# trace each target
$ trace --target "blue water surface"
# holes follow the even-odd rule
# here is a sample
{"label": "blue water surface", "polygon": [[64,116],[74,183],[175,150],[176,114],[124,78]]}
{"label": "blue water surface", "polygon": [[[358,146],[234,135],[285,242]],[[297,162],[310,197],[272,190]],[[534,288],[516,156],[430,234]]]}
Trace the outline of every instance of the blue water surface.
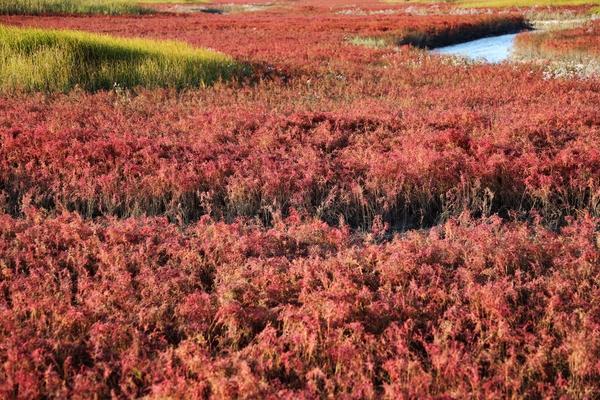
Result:
{"label": "blue water surface", "polygon": [[438,48],[432,51],[435,53],[440,54],[459,55],[478,60],[485,60],[490,63],[498,63],[508,59],[513,47],[513,40],[517,34],[508,34],[499,36],[480,39],[455,45]]}

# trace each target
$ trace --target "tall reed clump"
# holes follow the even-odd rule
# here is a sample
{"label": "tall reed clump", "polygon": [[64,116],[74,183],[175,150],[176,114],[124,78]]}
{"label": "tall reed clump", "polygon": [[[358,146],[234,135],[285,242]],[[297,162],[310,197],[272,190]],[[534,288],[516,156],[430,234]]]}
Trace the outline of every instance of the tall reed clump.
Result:
{"label": "tall reed clump", "polygon": [[101,14],[110,15],[133,14],[150,14],[156,12],[152,8],[146,7],[139,4],[123,0],[97,0],[93,1],[87,0],[7,0],[0,3],[0,14],[19,15],[33,15],[56,14],[66,13],[81,14]]}
{"label": "tall reed clump", "polygon": [[167,87],[179,89],[209,85],[219,80],[225,80],[243,72],[243,67],[228,56],[204,49],[196,49],[182,42],[116,38],[81,32],[33,29],[24,29],[0,26],[0,92],[21,91],[67,91],[77,85],[86,90],[94,91],[115,87],[132,87],[141,86],[149,88]]}

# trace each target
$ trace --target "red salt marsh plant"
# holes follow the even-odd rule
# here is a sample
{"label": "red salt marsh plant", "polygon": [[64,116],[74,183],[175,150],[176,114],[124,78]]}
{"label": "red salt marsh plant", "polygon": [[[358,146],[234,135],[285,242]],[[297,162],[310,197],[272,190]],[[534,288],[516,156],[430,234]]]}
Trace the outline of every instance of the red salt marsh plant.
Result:
{"label": "red salt marsh plant", "polygon": [[[430,55],[412,48],[362,48],[347,42],[344,37],[382,37],[411,19],[338,13],[322,8],[304,9],[304,17],[273,8],[272,15],[151,16],[142,18],[0,17],[4,23],[108,30],[116,34],[179,39],[225,51],[258,67],[252,79],[188,91],[146,90],[0,94],[0,398],[338,398],[594,398],[600,396],[598,318],[599,237],[599,80],[544,80],[543,69],[530,65],[487,65]],[[414,25],[427,26],[424,18],[415,18]]]}
{"label": "red salt marsh plant", "polygon": [[515,39],[515,56],[529,60],[538,59],[556,61],[566,61],[583,62],[591,58],[600,59],[600,21],[596,20],[592,20],[584,26],[579,28],[537,33],[532,33],[520,35]]}
{"label": "red salt marsh plant", "polygon": [[0,248],[3,253],[0,286],[0,396],[7,398],[78,397],[236,397],[261,396],[295,397],[408,398],[427,396],[488,397],[594,397],[599,393],[598,303],[597,281],[599,261],[597,221],[588,217],[569,221],[557,232],[538,224],[504,223],[497,218],[474,220],[465,215],[427,231],[415,232],[383,242],[378,234],[354,235],[345,227],[330,227],[320,222],[305,222],[297,213],[266,228],[241,220],[229,225],[205,219],[183,230],[159,218],[85,220],[69,212],[51,219],[30,208],[25,219],[0,216]]}
{"label": "red salt marsh plant", "polygon": [[325,75],[288,77],[287,83],[269,80],[254,85],[232,84],[188,93],[144,92],[131,98],[112,91],[91,95],[79,92],[59,96],[27,95],[0,98],[1,170],[4,211],[16,216],[26,203],[50,210],[75,210],[86,216],[113,215],[118,216],[165,215],[174,220],[193,221],[205,214],[230,222],[238,216],[259,217],[268,223],[272,211],[288,212],[290,206],[335,225],[340,217],[353,226],[367,228],[378,214],[395,228],[430,225],[468,209],[479,215],[539,212],[555,224],[567,216],[587,212],[598,215],[598,112],[598,81],[544,81],[541,71],[531,72],[530,66],[448,65],[445,58],[421,58],[404,53],[387,53],[366,49],[376,63]]}

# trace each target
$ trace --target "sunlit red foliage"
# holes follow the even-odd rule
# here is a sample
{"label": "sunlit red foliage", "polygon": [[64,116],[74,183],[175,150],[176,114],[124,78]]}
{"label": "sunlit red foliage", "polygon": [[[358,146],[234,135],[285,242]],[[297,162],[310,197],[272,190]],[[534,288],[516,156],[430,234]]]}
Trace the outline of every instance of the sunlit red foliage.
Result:
{"label": "sunlit red foliage", "polygon": [[193,221],[204,214],[229,221],[238,216],[262,216],[268,222],[271,208],[286,213],[290,206],[333,224],[342,217],[353,226],[369,227],[377,214],[397,228],[432,223],[468,209],[477,214],[538,211],[551,223],[583,211],[598,214],[600,160],[598,151],[600,123],[598,81],[544,81],[541,72],[531,72],[529,66],[450,66],[435,58],[420,59],[405,53],[364,52],[374,57],[373,64],[325,74],[289,78],[286,83],[268,81],[254,85],[227,85],[191,93],[140,92],[136,97],[115,93],[4,97],[0,99],[1,171],[4,210],[16,216],[24,203],[52,210],[76,210],[89,217],[104,214],[120,216],[167,215],[173,220]]}

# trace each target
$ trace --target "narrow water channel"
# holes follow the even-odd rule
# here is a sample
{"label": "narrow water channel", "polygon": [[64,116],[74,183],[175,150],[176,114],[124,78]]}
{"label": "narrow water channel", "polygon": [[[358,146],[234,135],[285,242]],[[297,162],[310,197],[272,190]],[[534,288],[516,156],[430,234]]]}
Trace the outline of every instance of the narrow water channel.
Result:
{"label": "narrow water channel", "polygon": [[513,40],[517,34],[508,34],[504,35],[480,39],[455,45],[438,48],[432,51],[437,54],[462,55],[472,59],[485,60],[490,63],[497,63],[508,59],[513,47]]}

